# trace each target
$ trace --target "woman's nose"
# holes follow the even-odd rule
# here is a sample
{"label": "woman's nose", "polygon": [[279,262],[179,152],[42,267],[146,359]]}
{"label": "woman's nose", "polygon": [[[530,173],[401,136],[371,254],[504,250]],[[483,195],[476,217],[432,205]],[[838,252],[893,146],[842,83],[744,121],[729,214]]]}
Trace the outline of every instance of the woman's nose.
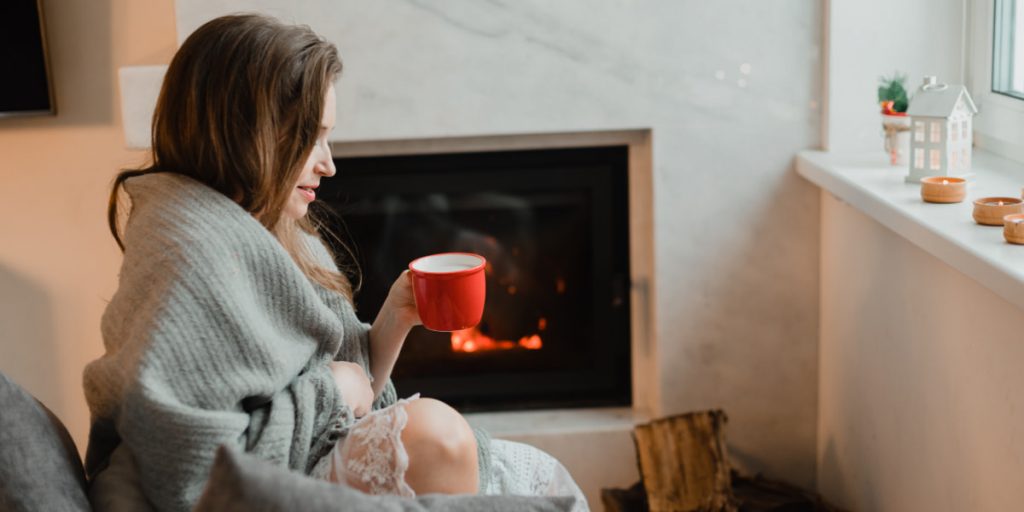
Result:
{"label": "woman's nose", "polygon": [[323,159],[317,167],[321,175],[328,177],[334,176],[336,173],[336,169],[332,158],[328,157],[328,158]]}

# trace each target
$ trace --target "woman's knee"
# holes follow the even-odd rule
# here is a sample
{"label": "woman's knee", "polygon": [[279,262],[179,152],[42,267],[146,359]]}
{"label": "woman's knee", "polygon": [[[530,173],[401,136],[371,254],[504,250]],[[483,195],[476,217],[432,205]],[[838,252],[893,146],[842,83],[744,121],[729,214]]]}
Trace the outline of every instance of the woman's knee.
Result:
{"label": "woman's knee", "polygon": [[408,421],[401,438],[409,456],[409,468],[406,475],[406,481],[418,493],[438,492],[451,493],[472,493],[477,491],[478,474],[477,447],[473,431],[461,414],[442,402],[431,399],[418,399],[405,405]]}

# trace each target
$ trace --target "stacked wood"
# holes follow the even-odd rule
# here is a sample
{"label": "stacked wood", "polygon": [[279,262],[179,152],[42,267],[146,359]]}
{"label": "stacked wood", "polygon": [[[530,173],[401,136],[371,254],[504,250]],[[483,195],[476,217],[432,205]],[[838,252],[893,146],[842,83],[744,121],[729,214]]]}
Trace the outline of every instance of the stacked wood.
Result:
{"label": "stacked wood", "polygon": [[602,489],[601,493],[601,497],[605,512],[648,512],[649,508],[647,503],[646,494],[642,481],[639,481],[628,489],[608,488]]}
{"label": "stacked wood", "polygon": [[[829,504],[818,494],[786,483],[769,479],[760,475],[746,476],[734,472],[732,476],[732,490],[739,504],[739,512],[849,512]],[[638,482],[628,489],[603,489],[601,496],[606,512],[649,512],[643,482]]]}
{"label": "stacked wood", "polygon": [[828,503],[818,494],[781,481],[773,480],[760,475],[746,476],[734,471],[732,477],[732,491],[740,503],[740,512],[844,512],[843,510]]}
{"label": "stacked wood", "polygon": [[758,475],[751,477],[732,471],[727,457],[724,429],[727,417],[720,409],[673,416],[635,427],[634,434],[642,480],[628,489],[602,489],[602,501],[607,512],[716,512],[723,511],[754,512],[843,512],[826,502],[816,493]]}
{"label": "stacked wood", "polygon": [[732,493],[730,471],[723,428],[728,418],[721,409],[689,413],[665,418],[635,427],[634,433],[641,476],[650,512],[730,512],[738,510]]}

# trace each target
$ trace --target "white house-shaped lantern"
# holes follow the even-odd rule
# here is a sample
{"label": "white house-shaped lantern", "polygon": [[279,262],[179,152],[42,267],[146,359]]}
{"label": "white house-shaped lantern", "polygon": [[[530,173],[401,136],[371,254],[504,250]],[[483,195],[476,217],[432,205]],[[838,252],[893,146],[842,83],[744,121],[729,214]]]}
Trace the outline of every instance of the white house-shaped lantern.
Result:
{"label": "white house-shaped lantern", "polygon": [[966,178],[971,177],[972,143],[972,118],[978,111],[971,97],[963,85],[936,84],[936,76],[924,77],[924,82],[912,98],[907,113],[911,118],[911,135],[908,182],[918,183],[921,178],[931,176],[952,176]]}

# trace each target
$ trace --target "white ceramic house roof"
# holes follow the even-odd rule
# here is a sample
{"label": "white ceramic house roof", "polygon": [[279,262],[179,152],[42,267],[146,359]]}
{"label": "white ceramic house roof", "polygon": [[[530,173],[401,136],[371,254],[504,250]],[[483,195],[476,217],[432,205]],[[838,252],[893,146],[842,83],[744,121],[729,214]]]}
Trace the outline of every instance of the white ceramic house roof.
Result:
{"label": "white ceramic house roof", "polygon": [[964,98],[965,104],[972,114],[977,114],[978,110],[966,88],[962,85],[951,86],[943,84],[936,85],[926,85],[914,95],[907,111],[907,115],[914,116],[937,117],[946,118],[952,114],[960,98]]}

